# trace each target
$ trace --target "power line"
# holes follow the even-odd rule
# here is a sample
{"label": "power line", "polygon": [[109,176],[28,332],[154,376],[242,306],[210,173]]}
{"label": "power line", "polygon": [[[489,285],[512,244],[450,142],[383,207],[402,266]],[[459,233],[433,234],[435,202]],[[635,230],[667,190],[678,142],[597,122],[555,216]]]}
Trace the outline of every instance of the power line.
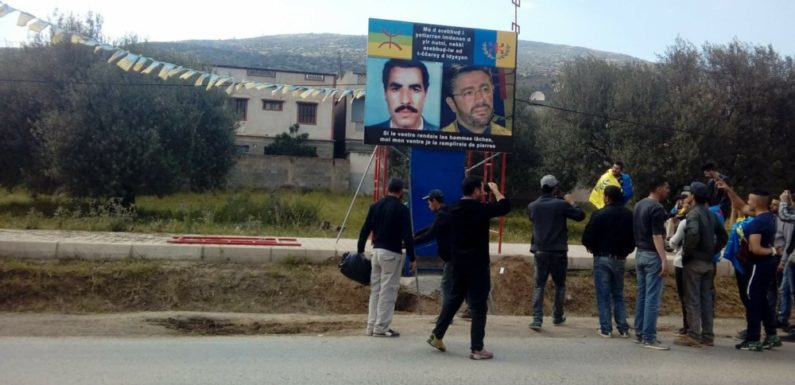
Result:
{"label": "power line", "polygon": [[543,107],[564,112],[599,118],[609,121],[624,123],[632,125],[685,133],[695,135],[708,136],[709,134],[701,132],[697,132],[693,131],[654,124],[639,122],[621,118],[612,118],[606,115],[602,114],[577,110],[569,108],[545,104],[533,101],[528,101],[521,99],[516,99],[517,102],[521,102],[533,106]]}

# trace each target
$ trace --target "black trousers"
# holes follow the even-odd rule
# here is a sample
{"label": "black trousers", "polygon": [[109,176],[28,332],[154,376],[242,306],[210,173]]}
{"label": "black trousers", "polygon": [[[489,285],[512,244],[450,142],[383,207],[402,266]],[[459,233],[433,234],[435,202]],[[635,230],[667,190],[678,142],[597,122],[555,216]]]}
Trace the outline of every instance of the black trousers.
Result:
{"label": "black trousers", "polygon": [[770,305],[768,299],[768,294],[771,282],[775,277],[776,264],[772,258],[764,258],[766,259],[754,260],[749,263],[750,271],[745,271],[748,278],[747,292],[748,298],[747,325],[747,341],[760,341],[761,337],[761,327],[764,323],[765,334],[769,336],[775,335],[776,331],[774,321],[774,315],[770,310]]}
{"label": "black trousers", "polygon": [[444,299],[442,309],[433,332],[437,338],[442,339],[457,312],[465,299],[469,304],[472,316],[471,331],[471,350],[476,351],[482,350],[484,346],[485,329],[486,323],[488,297],[491,287],[489,266],[479,268],[467,266],[458,266],[450,264],[453,280],[452,289],[449,296]]}
{"label": "black trousers", "polygon": [[683,329],[689,329],[687,319],[687,309],[685,304],[683,272],[683,268],[675,267],[675,277],[677,293],[679,297],[682,312],[683,322]]}

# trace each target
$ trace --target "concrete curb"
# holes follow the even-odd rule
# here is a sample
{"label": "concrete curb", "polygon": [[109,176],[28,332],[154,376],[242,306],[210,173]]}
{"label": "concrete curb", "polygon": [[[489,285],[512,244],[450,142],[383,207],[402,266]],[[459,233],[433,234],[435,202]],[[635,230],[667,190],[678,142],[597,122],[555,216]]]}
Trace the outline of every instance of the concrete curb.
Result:
{"label": "concrete curb", "polygon": [[[234,263],[325,263],[331,259],[338,259],[345,251],[355,251],[357,241],[352,239],[341,239],[336,243],[334,239],[316,238],[299,238],[300,247],[274,247],[223,245],[172,244],[167,242],[172,236],[167,234],[150,234],[21,230],[0,229],[0,256],[30,259],[58,259],[79,258],[89,260],[119,260],[127,258],[196,262],[219,263],[227,262]],[[493,243],[491,247],[492,263],[498,263],[504,257],[519,257],[534,265],[534,259],[527,244],[503,244],[501,256],[497,252],[497,245]],[[581,245],[570,245],[568,264],[568,270],[592,270],[593,258]],[[721,276],[733,276],[733,269],[729,261],[721,261],[717,266],[716,275]],[[626,269],[634,269],[634,255],[630,255],[626,262]],[[673,256],[669,255],[669,272],[673,273]]]}

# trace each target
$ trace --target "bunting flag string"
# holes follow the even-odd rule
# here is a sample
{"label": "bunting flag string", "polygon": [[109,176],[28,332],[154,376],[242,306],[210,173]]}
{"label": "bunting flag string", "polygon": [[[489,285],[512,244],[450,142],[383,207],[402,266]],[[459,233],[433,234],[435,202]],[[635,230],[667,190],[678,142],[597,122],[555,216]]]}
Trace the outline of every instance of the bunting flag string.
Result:
{"label": "bunting flag string", "polygon": [[229,77],[164,62],[109,45],[79,34],[64,30],[27,12],[15,8],[4,2],[0,1],[0,19],[18,12],[16,25],[25,28],[34,33],[39,34],[49,28],[51,33],[50,43],[55,44],[61,44],[68,40],[72,44],[94,47],[94,54],[111,53],[106,63],[114,64],[126,73],[131,71],[147,75],[154,75],[164,81],[176,77],[180,80],[187,81],[196,76],[195,87],[204,87],[208,91],[226,86],[225,92],[230,95],[237,91],[243,90],[250,91],[267,91],[272,89],[271,95],[288,94],[302,99],[322,97],[322,103],[330,98],[335,101],[345,99],[348,95],[352,96],[352,100],[361,98],[365,96],[365,91],[362,87],[357,89],[323,88],[267,83]]}

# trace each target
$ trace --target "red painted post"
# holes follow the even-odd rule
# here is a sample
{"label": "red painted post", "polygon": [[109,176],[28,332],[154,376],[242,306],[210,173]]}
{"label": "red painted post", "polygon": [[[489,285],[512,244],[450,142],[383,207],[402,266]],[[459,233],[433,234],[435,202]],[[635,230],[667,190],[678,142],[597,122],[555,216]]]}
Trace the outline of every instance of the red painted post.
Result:
{"label": "red painted post", "polygon": [[[501,166],[500,188],[501,192],[505,193],[506,179],[507,158],[507,154],[503,153],[501,157],[502,157]],[[502,253],[502,246],[504,223],[504,217],[500,217],[499,221],[498,242],[498,254],[501,255]]]}

